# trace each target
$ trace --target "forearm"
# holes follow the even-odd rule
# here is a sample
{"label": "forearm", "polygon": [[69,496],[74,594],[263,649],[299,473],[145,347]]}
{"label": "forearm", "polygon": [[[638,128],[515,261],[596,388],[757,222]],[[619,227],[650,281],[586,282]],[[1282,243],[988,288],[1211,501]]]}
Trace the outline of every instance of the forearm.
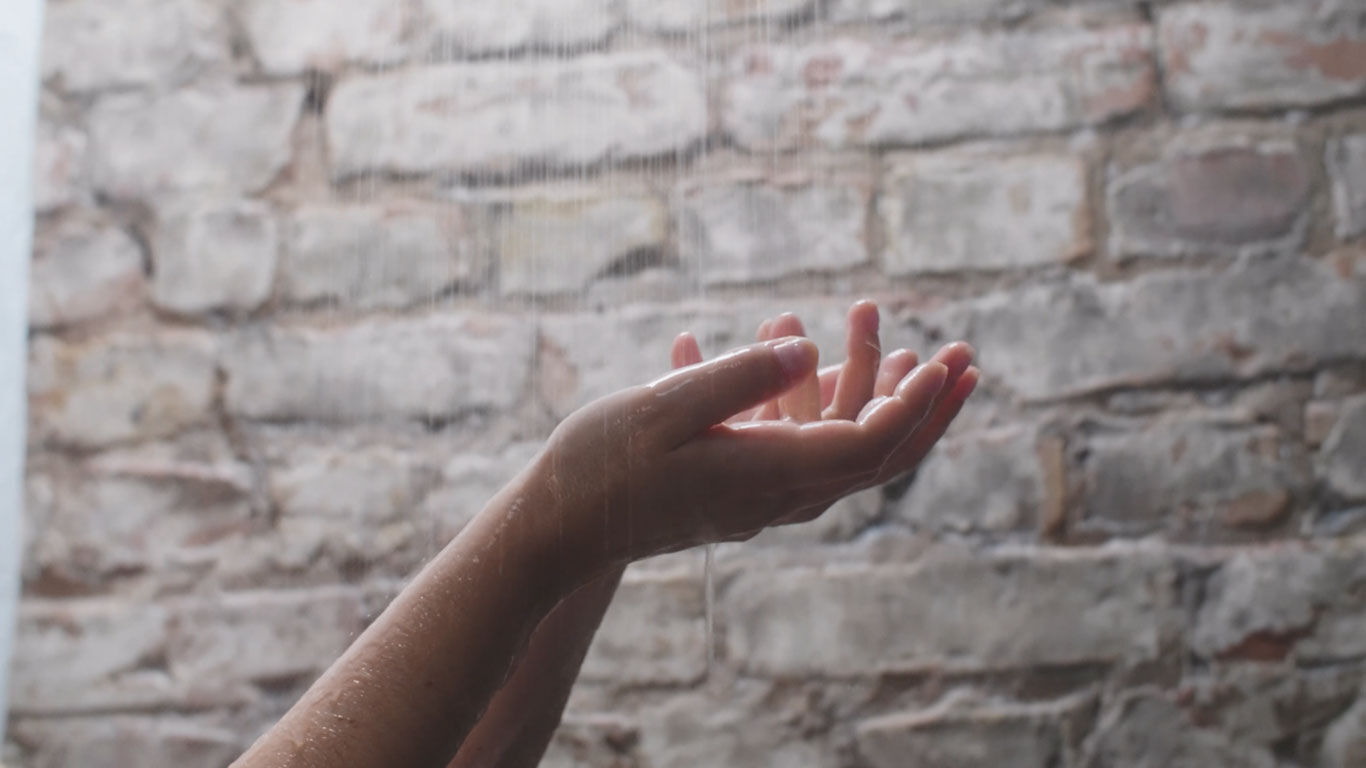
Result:
{"label": "forearm", "polygon": [[560,603],[536,629],[510,680],[496,695],[484,715],[465,741],[450,768],[533,768],[538,765],[561,719],[563,710],[594,636],[616,592],[622,573],[620,568],[583,587]]}
{"label": "forearm", "polygon": [[558,511],[546,506],[546,498],[515,484],[503,493],[430,563],[381,616],[313,686],[298,704],[236,764],[243,767],[360,768],[387,766],[445,766],[474,727],[514,665],[533,630],[567,592],[574,579],[551,568],[543,520]]}

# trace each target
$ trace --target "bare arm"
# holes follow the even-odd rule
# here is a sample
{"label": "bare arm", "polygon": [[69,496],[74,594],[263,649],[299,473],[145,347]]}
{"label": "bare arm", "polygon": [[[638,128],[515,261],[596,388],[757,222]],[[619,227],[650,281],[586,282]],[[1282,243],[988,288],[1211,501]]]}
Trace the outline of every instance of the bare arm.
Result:
{"label": "bare arm", "polygon": [[537,628],[525,653],[507,684],[497,693],[487,711],[461,747],[450,768],[534,768],[541,760],[561,720],[563,710],[595,634],[617,590],[623,570],[618,569],[583,587],[558,605]]}

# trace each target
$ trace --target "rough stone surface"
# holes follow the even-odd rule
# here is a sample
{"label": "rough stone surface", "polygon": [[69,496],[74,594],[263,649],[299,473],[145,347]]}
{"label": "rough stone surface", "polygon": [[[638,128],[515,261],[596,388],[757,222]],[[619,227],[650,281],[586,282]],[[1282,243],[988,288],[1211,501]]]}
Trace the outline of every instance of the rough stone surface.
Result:
{"label": "rough stone surface", "polygon": [[207,0],[67,0],[49,4],[42,47],[44,79],[67,91],[81,92],[137,86],[164,85],[188,80],[198,72],[228,60],[228,43],[218,4]]}
{"label": "rough stone surface", "polygon": [[1022,666],[1155,659],[1172,638],[1179,621],[1172,567],[1150,551],[1132,550],[1106,554],[1058,552],[928,561],[915,566],[741,573],[721,592],[721,608],[727,624],[727,655],[752,674],[788,676],[811,674],[851,675],[947,668],[963,670],[1006,669]]}
{"label": "rough stone surface", "polygon": [[81,195],[87,159],[88,140],[84,133],[68,127],[40,122],[36,140],[34,160],[34,206],[40,215],[54,211],[75,202]]}
{"label": "rough stone surface", "polygon": [[897,507],[896,517],[918,528],[960,531],[1007,531],[1028,530],[1037,525],[1045,499],[1047,483],[1036,447],[1037,438],[1033,431],[1020,428],[1007,428],[989,432],[958,436],[940,445],[917,471],[911,486]]}
{"label": "rough stone surface", "polygon": [[143,258],[141,250],[129,235],[108,221],[79,217],[64,220],[51,229],[40,227],[35,244],[35,258],[30,267],[30,283],[28,299],[28,318],[31,328],[46,329],[77,324],[101,318],[136,306],[144,298]]}
{"label": "rough stone surface", "polygon": [[1211,147],[1192,147],[1187,141],[1177,141],[1164,159],[1115,174],[1108,187],[1112,214],[1111,250],[1118,256],[1175,256],[1193,252],[1273,244],[1292,238],[1304,219],[1310,196],[1312,168],[1301,152],[1290,142],[1234,143]]}
{"label": "rough stone surface", "polygon": [[223,354],[227,378],[226,403],[231,412],[252,419],[340,422],[389,418],[426,419],[454,416],[477,409],[508,408],[519,402],[527,381],[532,358],[532,327],[511,317],[435,315],[401,320],[374,320],[341,329],[279,328],[266,332],[244,331],[229,343]]}
{"label": "rough stone surface", "polygon": [[846,36],[803,47],[757,47],[735,57],[724,93],[723,123],[734,139],[746,148],[817,146],[836,148],[918,144],[983,136],[1002,136],[1055,131],[1100,123],[1144,109],[1154,98],[1155,88],[1148,30],[1139,26],[1119,26],[1100,29],[970,34],[939,43],[915,40],[894,44],[874,44]]}
{"label": "rough stone surface", "polygon": [[407,19],[405,5],[384,0],[355,0],[341,5],[320,0],[247,0],[237,8],[252,49],[263,69],[270,74],[296,74],[309,70],[334,70],[347,63],[387,64],[400,60],[406,53],[404,37]]}
{"label": "rough stone surface", "polygon": [[709,184],[684,192],[681,203],[682,257],[685,263],[698,270],[707,284],[759,282],[809,271],[834,272],[868,262],[865,227],[872,186],[864,180],[834,178],[789,187],[747,182]]}
{"label": "rough stone surface", "polygon": [[1182,110],[1235,110],[1318,105],[1366,94],[1366,26],[1351,5],[1324,0],[1254,6],[1227,0],[1220,2],[1177,4],[1159,10],[1159,32],[1168,98]]}
{"label": "rough stone surface", "polygon": [[160,214],[155,243],[151,298],[160,309],[179,314],[192,314],[223,310],[247,312],[256,309],[269,298],[274,280],[279,248],[278,227],[270,209],[263,204],[252,202],[209,202],[170,205]]}
{"label": "rough stone surface", "polygon": [[980,704],[973,706],[950,701],[931,710],[890,715],[861,722],[858,727],[858,750],[873,768],[890,768],[911,765],[934,766],[938,768],[972,768],[989,765],[1005,768],[1032,768],[1036,766],[1065,764],[1074,749],[1077,737],[1087,726],[1088,713],[1093,707],[1088,697],[1075,697],[1070,700],[1040,704]]}
{"label": "rough stone surface", "polygon": [[476,215],[457,210],[402,203],[388,206],[313,206],[295,212],[288,220],[280,264],[280,292],[286,301],[306,304],[328,302],[365,309],[388,307],[400,308],[435,299],[449,289],[477,280],[488,250]]}
{"label": "rough stone surface", "polygon": [[97,102],[90,115],[94,186],[104,194],[122,198],[201,190],[257,191],[269,185],[289,162],[291,133],[303,102],[304,88],[298,84],[234,88],[211,86],[157,94],[133,93],[106,96]]}
{"label": "rough stone surface", "polygon": [[1077,157],[1060,155],[998,155],[976,151],[950,151],[906,156],[893,162],[879,205],[888,244],[882,261],[889,274],[940,273],[1018,268],[1062,263],[1089,254],[1092,248],[1085,164]]}
{"label": "rough stone surface", "polygon": [[220,768],[236,759],[250,742],[228,724],[202,717],[170,717],[159,715],[21,720],[15,723],[14,739],[24,746],[21,766],[28,768],[58,768],[75,765],[136,765],[142,768]]}
{"label": "rough stone surface", "polygon": [[1195,418],[1187,420],[1171,420],[1127,429],[1122,426],[1100,427],[1077,443],[1076,450],[1084,456],[1079,465],[1082,525],[1113,533],[1145,534],[1165,530],[1194,537],[1206,536],[1212,528],[1273,527],[1291,514],[1295,498],[1310,482],[1309,462],[1303,451],[1297,451],[1289,437],[1274,426],[1251,426],[1237,421]]}
{"label": "rough stone surface", "polygon": [[1336,425],[1325,441],[1323,449],[1324,472],[1329,485],[1334,491],[1344,497],[1356,500],[1366,500],[1366,468],[1363,464],[1361,457],[1366,454],[1366,397],[1357,397],[1344,406]]}
{"label": "rough stone surface", "polygon": [[1202,657],[1272,660],[1290,657],[1309,663],[1355,658],[1364,652],[1361,585],[1366,577],[1366,561],[1356,545],[1348,548],[1322,550],[1291,548],[1238,553],[1211,577],[1191,638],[1192,649]]}
{"label": "rough stone surface", "polygon": [[1326,768],[1346,768],[1366,762],[1366,697],[1358,699],[1351,708],[1334,722],[1325,733],[1323,750]]}
{"label": "rough stone surface", "polygon": [[129,440],[165,437],[210,420],[214,386],[215,341],[209,336],[187,331],[160,331],[153,336],[122,334],[74,344],[40,336],[32,342],[29,360],[28,394],[32,437],[37,442],[92,448]]}
{"label": "rough stone surface", "polygon": [[1332,193],[1337,220],[1336,231],[1339,237],[1352,237],[1366,234],[1366,134],[1357,134],[1336,140],[1329,145],[1327,162],[1332,182]]}
{"label": "rough stone surface", "polygon": [[708,638],[705,631],[703,583],[694,575],[631,575],[624,580],[585,661],[581,675],[587,680],[639,685],[689,683],[702,679],[706,672]]}
{"label": "rough stone surface", "polygon": [[667,155],[704,137],[706,121],[701,77],[666,55],[648,54],[589,55],[554,64],[520,63],[461,64],[344,80],[337,88],[328,109],[327,130],[336,175],[346,176],[368,171],[419,173],[439,170],[460,173],[509,172],[526,165],[573,166]]}
{"label": "rough stone surface", "polygon": [[496,226],[500,289],[504,295],[549,295],[582,292],[600,274],[637,256],[656,260],[666,247],[670,228],[664,202],[648,195],[606,197],[598,193],[547,192],[543,195],[533,195],[511,202]]}
{"label": "rough stone surface", "polygon": [[832,0],[829,13],[834,20],[849,23],[875,21],[903,20],[914,24],[977,23],[994,20],[1008,20],[1021,17],[1029,12],[1043,8],[1048,4],[1043,0]]}
{"label": "rough stone surface", "polygon": [[1156,692],[1147,691],[1126,697],[1104,715],[1095,743],[1090,745],[1088,758],[1081,764],[1087,768],[1198,768],[1216,765],[1228,768],[1273,768],[1278,764],[1267,750],[1234,742],[1217,731],[1197,727],[1179,708]]}
{"label": "rough stone surface", "polygon": [[761,21],[769,23],[809,14],[817,3],[813,0],[754,0],[750,2],[734,2],[727,0],[625,0],[628,17],[633,24],[649,29],[672,33],[696,33],[711,26]]}
{"label": "rough stone surface", "polygon": [[1089,278],[1073,278],[1000,293],[934,314],[931,319],[950,337],[965,336],[989,365],[989,372],[1027,399],[1047,399],[1112,388],[1248,376],[1280,370],[1304,370],[1322,362],[1366,354],[1366,335],[1342,332],[1366,324],[1366,260],[1346,262],[1345,274],[1328,265],[1297,257],[1243,260],[1225,271],[1183,270],[1142,276],[1124,285],[1101,284]]}
{"label": "rough stone surface", "polygon": [[602,43],[621,23],[621,4],[613,0],[515,0],[494,5],[474,0],[423,0],[426,21],[430,24],[438,52],[451,48],[459,52],[476,53],[529,49],[577,48]]}
{"label": "rough stone surface", "polygon": [[424,496],[439,481],[441,468],[436,457],[396,446],[379,444],[340,447],[327,443],[318,444],[278,441],[284,444],[270,449],[278,458],[272,462],[268,488],[275,506],[283,516],[331,518],[357,525],[374,525],[411,515]]}

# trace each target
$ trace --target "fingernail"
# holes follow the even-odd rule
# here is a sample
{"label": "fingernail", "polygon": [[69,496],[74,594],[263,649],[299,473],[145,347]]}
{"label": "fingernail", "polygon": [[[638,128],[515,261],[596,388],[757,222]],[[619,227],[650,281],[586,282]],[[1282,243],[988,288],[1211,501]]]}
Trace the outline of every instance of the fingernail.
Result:
{"label": "fingernail", "polygon": [[805,375],[814,369],[818,353],[813,343],[806,339],[800,338],[791,338],[778,342],[773,348],[774,354],[788,379],[792,380]]}

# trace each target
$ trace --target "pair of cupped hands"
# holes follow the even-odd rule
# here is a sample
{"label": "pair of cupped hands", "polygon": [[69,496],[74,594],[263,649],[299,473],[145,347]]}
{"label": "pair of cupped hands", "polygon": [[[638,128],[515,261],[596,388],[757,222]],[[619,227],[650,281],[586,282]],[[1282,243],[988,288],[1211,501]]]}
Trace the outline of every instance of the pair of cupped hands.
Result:
{"label": "pair of cupped hands", "polygon": [[591,573],[652,555],[710,543],[748,539],[767,527],[811,521],[845,495],[888,482],[916,467],[944,434],[978,384],[972,349],[965,343],[949,344],[923,365],[914,351],[900,349],[882,356],[877,305],[864,300],[849,311],[845,362],[820,370],[818,350],[795,315],[783,315],[760,325],[757,343],[705,362],[695,337],[685,333],[672,344],[673,372],[649,384],[620,391],[574,412],[557,429],[526,477],[550,500],[555,513],[547,519],[557,550]]}

